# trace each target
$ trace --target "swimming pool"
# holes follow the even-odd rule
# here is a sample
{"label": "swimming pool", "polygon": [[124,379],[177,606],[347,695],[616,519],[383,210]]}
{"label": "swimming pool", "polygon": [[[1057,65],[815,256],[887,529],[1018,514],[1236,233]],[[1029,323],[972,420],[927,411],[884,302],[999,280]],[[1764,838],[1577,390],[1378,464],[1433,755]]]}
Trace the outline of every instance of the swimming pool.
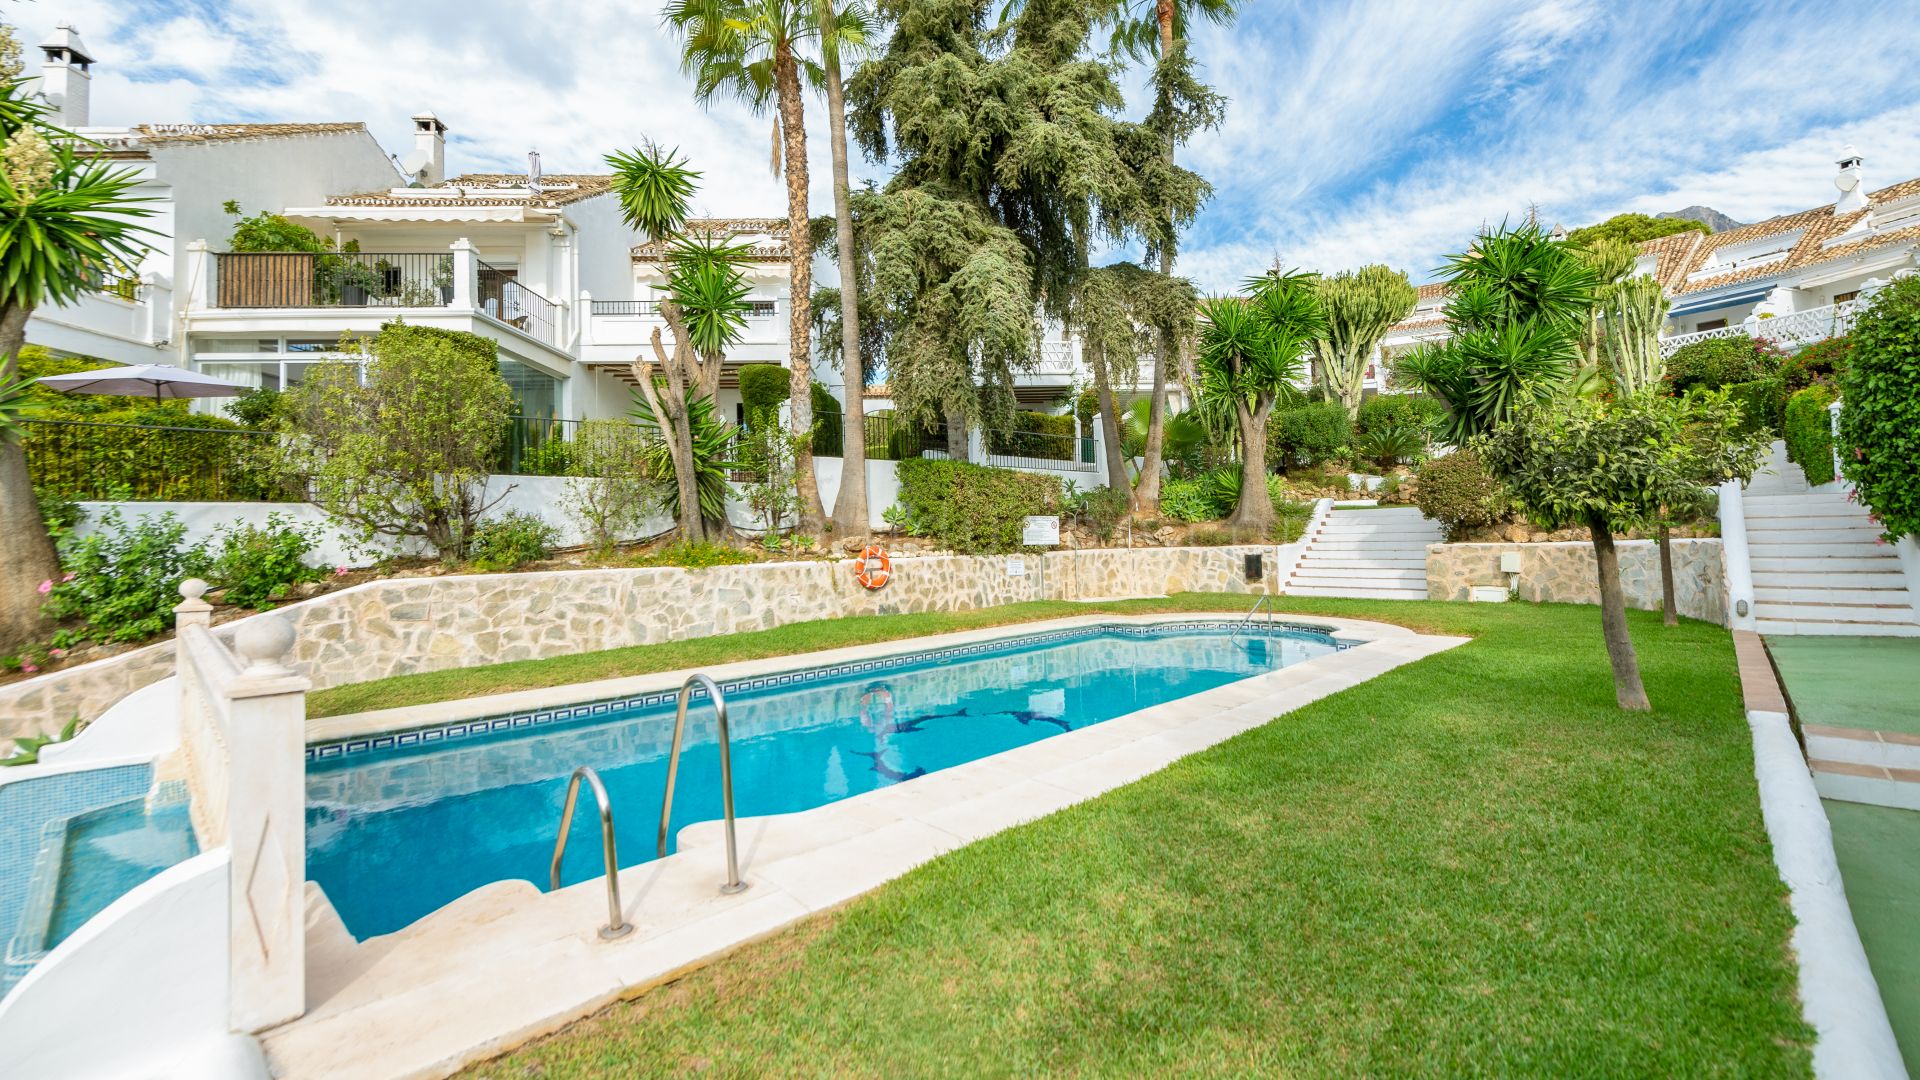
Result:
{"label": "swimming pool", "polygon": [[[1314,627],[1276,626],[1240,630],[1235,622],[1184,622],[1080,627],[722,683],[731,714],[736,808],[741,817],[809,809],[1340,650],[1350,644]],[[308,748],[308,870],[356,938],[389,933],[489,882],[520,877],[544,886],[567,777],[580,764],[599,770],[613,803],[623,866],[651,860],[674,712],[672,692],[487,718],[374,738],[358,738]],[[720,816],[717,753],[710,708],[696,701],[680,772],[673,828]],[[590,800],[584,800],[562,871],[563,885],[585,880],[602,872]]]}

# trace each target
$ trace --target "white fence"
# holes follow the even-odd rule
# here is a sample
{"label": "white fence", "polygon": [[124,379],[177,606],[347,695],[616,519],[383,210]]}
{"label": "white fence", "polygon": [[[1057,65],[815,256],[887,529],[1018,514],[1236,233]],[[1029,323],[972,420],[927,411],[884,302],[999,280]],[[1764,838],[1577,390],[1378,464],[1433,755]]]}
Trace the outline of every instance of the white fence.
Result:
{"label": "white fence", "polygon": [[228,1024],[234,1032],[255,1033],[301,1015],[305,1009],[305,953],[304,930],[305,850],[304,744],[305,694],[311,682],[283,664],[295,638],[291,624],[277,614],[249,619],[235,636],[237,655],[211,633],[205,583],[193,578],[181,584],[182,602],[176,609],[176,667],[183,753],[195,829],[204,848],[228,848]]}
{"label": "white fence", "polygon": [[1742,336],[1767,341],[1783,349],[1792,350],[1850,332],[1864,301],[1857,299],[1845,302],[1767,318],[1750,316],[1739,324],[1663,338],[1660,343],[1661,355],[1666,358],[1685,345],[1704,340]]}

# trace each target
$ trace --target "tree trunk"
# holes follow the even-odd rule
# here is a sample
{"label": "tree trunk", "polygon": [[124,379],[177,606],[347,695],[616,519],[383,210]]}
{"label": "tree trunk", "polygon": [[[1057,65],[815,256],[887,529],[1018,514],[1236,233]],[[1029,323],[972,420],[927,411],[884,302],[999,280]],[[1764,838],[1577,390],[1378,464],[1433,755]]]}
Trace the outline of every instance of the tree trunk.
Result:
{"label": "tree trunk", "polygon": [[969,450],[970,442],[969,417],[963,412],[951,409],[946,411],[946,430],[948,455],[951,460],[966,462],[970,459]]}
{"label": "tree trunk", "polygon": [[[785,178],[787,187],[790,264],[790,406],[792,431],[797,436],[810,434],[813,422],[811,399],[811,245],[808,209],[808,170],[801,81],[791,47],[783,43],[774,54],[774,70],[781,127]],[[824,532],[825,524],[809,436],[798,443],[795,454],[794,477],[799,497],[798,532],[819,537]]]}
{"label": "tree trunk", "polygon": [[864,428],[864,363],[861,355],[857,287],[857,256],[850,209],[850,188],[843,86],[837,54],[830,50],[825,58],[826,91],[837,246],[839,257],[844,397],[841,480],[833,511],[833,532],[841,536],[865,536],[872,530],[866,486],[866,444]]}
{"label": "tree trunk", "polygon": [[1669,524],[1663,520],[1658,526],[1657,539],[1661,567],[1663,602],[1663,621],[1668,628],[1677,626],[1676,592],[1671,550]]}
{"label": "tree trunk", "polygon": [[1276,516],[1267,482],[1266,457],[1266,431],[1272,405],[1270,400],[1250,409],[1244,401],[1235,400],[1235,411],[1242,438],[1241,491],[1234,511],[1227,521],[1227,526],[1235,533],[1253,533],[1263,540],[1271,528]]}
{"label": "tree trunk", "polygon": [[[42,583],[56,578],[59,572],[58,557],[38,509],[22,446],[15,444],[0,444],[0,553],[0,642],[0,653],[10,653],[45,638],[51,629],[39,613],[44,595],[38,589]],[[11,380],[17,374],[17,354],[24,343],[25,325],[33,309],[25,306],[0,307],[0,385]]]}
{"label": "tree trunk", "polygon": [[1099,414],[1100,433],[1106,456],[1109,489],[1123,493],[1128,492],[1129,482],[1119,432],[1116,403],[1107,375],[1103,356],[1100,362],[1092,364]]}
{"label": "tree trunk", "polygon": [[1628,631],[1623,589],[1621,585],[1617,553],[1610,531],[1604,520],[1596,515],[1589,518],[1590,533],[1596,556],[1597,576],[1601,602],[1603,633],[1615,684],[1617,704],[1624,710],[1646,711],[1651,709],[1640,675],[1635,649]]}
{"label": "tree trunk", "polygon": [[[1143,466],[1132,496],[1135,513],[1145,516],[1157,515],[1159,508],[1165,420],[1167,412],[1167,375],[1175,346],[1170,333],[1162,329],[1158,335],[1158,347],[1155,352],[1147,432],[1143,452]],[[1156,0],[1156,15],[1161,61],[1165,61],[1174,49],[1175,0]],[[1165,236],[1160,250],[1159,271],[1164,276],[1171,277],[1174,256],[1173,217],[1169,207]],[[1165,159],[1170,168],[1175,160],[1176,137],[1170,126],[1163,134]],[[1169,106],[1166,90],[1158,91],[1161,106]]]}

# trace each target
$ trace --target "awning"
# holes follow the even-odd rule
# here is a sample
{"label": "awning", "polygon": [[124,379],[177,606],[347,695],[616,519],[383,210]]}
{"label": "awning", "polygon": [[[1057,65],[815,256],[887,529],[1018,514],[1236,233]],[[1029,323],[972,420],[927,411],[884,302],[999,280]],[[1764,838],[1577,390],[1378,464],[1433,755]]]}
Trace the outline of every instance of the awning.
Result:
{"label": "awning", "polygon": [[1770,283],[1729,293],[1696,297],[1683,300],[1668,311],[1668,318],[1702,312],[1739,304],[1759,301],[1773,291],[1775,283]]}

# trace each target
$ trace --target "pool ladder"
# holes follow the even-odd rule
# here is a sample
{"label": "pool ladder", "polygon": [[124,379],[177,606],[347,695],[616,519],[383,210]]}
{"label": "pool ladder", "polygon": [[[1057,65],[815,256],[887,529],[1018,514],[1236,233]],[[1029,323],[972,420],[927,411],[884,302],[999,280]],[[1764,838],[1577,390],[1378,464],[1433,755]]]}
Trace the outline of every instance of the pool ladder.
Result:
{"label": "pool ladder", "polygon": [[1273,595],[1269,593],[1263,593],[1246,615],[1239,623],[1229,639],[1236,639],[1244,632],[1250,629],[1255,616],[1264,608],[1267,613],[1266,626],[1271,629],[1274,615],[1273,609],[1269,606]]}
{"label": "pool ladder", "polygon": [[[738,872],[735,818],[730,759],[730,739],[727,709],[719,687],[707,675],[695,674],[684,683],[679,693],[657,842],[657,855],[665,857],[677,769],[691,694],[696,685],[706,690],[716,709],[728,878],[719,890],[723,894],[736,894],[748,888]],[[617,876],[619,867],[611,805],[604,785],[594,768],[583,766],[574,769],[568,784],[555,847],[550,866],[550,890],[559,890],[562,863],[582,780],[587,782],[599,807],[608,902],[608,921],[598,932],[601,940],[614,941],[631,933],[634,927],[624,919]]]}

